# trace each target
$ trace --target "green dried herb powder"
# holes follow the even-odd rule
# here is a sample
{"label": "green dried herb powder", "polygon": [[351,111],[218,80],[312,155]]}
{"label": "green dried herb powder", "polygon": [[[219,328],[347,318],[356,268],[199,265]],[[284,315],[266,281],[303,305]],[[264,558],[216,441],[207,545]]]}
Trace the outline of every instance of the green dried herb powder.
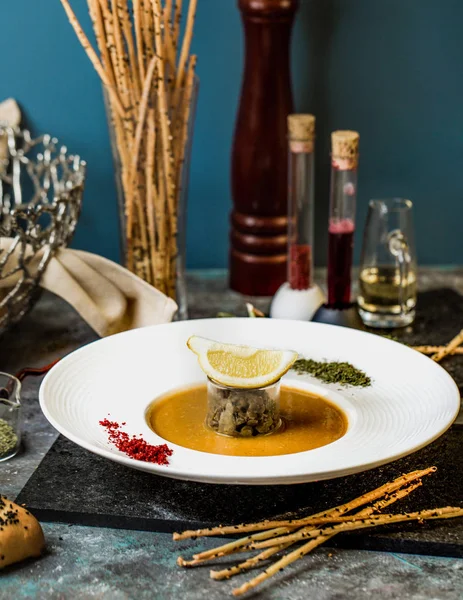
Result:
{"label": "green dried herb powder", "polygon": [[12,427],[4,420],[0,418],[0,457],[14,449],[18,441],[17,435]]}
{"label": "green dried herb powder", "polygon": [[358,369],[349,363],[345,362],[320,362],[310,359],[298,359],[291,368],[300,374],[309,374],[326,383],[331,383],[343,385],[348,385],[360,387],[367,387],[371,385],[371,378],[362,371]]}

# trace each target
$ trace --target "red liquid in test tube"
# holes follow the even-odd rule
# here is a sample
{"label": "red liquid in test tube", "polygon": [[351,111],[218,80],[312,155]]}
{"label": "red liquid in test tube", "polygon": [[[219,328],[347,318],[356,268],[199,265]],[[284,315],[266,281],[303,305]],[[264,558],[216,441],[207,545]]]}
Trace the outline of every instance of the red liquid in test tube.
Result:
{"label": "red liquid in test tube", "polygon": [[330,214],[328,226],[328,238],[329,242],[328,257],[328,308],[343,309],[349,307],[351,300],[351,272],[352,268],[357,186],[358,149],[359,137],[358,133],[353,131],[334,131],[332,135],[332,158],[330,204]]}
{"label": "red liquid in test tube", "polygon": [[315,117],[309,114],[296,114],[288,117],[289,142],[288,149],[288,181],[289,185],[288,206],[288,263],[287,280],[291,289],[296,290],[307,290],[312,287],[312,278],[313,262],[312,251],[313,229],[313,201]]}
{"label": "red liquid in test tube", "polygon": [[328,287],[328,303],[330,307],[341,309],[349,305],[351,297],[351,272],[353,253],[353,239],[355,228],[354,222],[350,219],[343,219],[341,220],[331,220],[329,224]]}

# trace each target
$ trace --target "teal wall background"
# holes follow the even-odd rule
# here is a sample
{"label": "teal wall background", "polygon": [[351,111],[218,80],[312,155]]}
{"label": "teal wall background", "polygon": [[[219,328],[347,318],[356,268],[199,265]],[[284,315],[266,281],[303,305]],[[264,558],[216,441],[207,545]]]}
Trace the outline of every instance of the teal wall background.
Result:
{"label": "teal wall background", "polygon": [[[329,165],[329,131],[338,128],[359,129],[361,136],[357,253],[369,198],[399,195],[414,199],[419,260],[422,264],[463,263],[461,232],[463,217],[463,1],[459,0],[302,0],[292,42],[294,90],[297,110],[317,114],[316,261],[321,265],[325,260]],[[2,67],[0,81],[0,99],[12,96],[20,103],[28,124],[35,133],[50,132],[88,161],[89,167],[83,214],[73,245],[119,260],[116,198],[106,120],[99,81],[67,21],[59,0],[1,2],[0,10]],[[229,178],[230,149],[241,78],[243,54],[241,26],[235,0],[200,0],[193,48],[199,57],[200,90],[190,180],[188,227],[188,263],[190,267],[221,267],[227,264],[228,216],[231,205]],[[73,0],[72,4],[83,25],[89,27],[85,0]]]}

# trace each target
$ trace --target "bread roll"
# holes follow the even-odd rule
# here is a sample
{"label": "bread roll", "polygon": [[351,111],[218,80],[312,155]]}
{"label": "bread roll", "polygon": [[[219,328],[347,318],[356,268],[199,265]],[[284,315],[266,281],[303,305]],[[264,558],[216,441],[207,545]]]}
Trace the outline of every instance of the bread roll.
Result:
{"label": "bread roll", "polygon": [[4,496],[0,496],[0,569],[9,565],[27,559],[25,558],[39,556],[43,550],[45,542],[42,529],[36,518],[26,509],[10,501]]}

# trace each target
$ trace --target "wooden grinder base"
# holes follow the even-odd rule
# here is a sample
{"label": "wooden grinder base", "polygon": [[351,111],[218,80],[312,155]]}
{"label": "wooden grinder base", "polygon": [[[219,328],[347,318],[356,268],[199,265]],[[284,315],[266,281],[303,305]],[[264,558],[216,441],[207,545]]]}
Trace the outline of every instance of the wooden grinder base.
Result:
{"label": "wooden grinder base", "polygon": [[287,217],[255,217],[233,211],[231,219],[230,282],[230,287],[235,290],[247,295],[255,295],[270,296],[274,294],[282,283],[286,280],[287,264]]}

